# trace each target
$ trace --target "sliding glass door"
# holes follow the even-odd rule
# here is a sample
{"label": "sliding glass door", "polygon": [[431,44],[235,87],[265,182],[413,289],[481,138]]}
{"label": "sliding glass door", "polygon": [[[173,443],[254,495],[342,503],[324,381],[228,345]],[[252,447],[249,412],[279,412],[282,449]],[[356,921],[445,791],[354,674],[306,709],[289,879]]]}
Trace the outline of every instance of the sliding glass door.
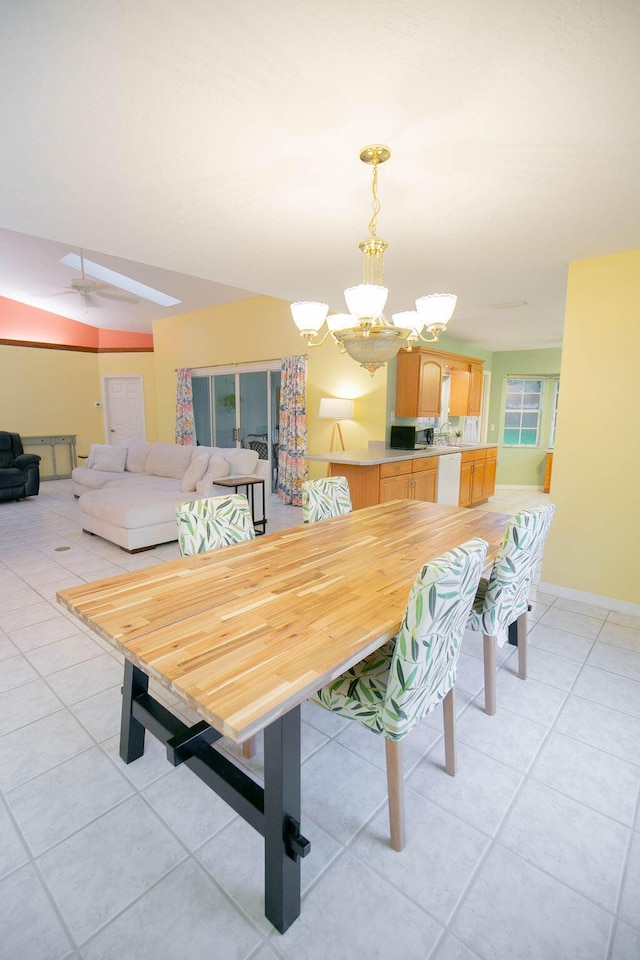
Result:
{"label": "sliding glass door", "polygon": [[281,369],[276,369],[248,369],[194,371],[192,375],[195,426],[197,443],[201,445],[225,447],[245,447],[257,450],[260,458],[270,461],[274,488],[277,477],[277,454]]}

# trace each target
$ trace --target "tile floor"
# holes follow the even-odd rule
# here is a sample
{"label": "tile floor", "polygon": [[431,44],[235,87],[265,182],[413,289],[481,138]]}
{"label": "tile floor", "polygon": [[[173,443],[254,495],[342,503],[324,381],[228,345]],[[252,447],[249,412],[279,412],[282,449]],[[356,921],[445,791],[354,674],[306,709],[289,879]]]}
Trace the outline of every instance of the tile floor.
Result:
{"label": "tile floor", "polygon": [[[368,732],[308,704],[303,707],[303,827],[314,849],[304,862],[302,916],[283,937],[273,930],[263,916],[261,840],[186,768],[171,768],[151,736],[145,756],[126,768],[117,757],[121,671],[120,656],[56,605],[55,590],[177,557],[175,543],[135,557],[81,532],[69,481],[45,482],[36,501],[0,504],[0,957],[4,960],[165,960],[300,960],[398,957],[407,960],[636,960],[640,957],[640,619],[540,594],[532,615],[529,680],[516,678],[513,647],[503,647],[498,678],[498,713],[492,718],[483,713],[481,642],[465,637],[457,684],[459,772],[455,780],[444,774],[440,715],[431,715],[405,741],[409,843],[401,855],[388,848],[383,743]],[[506,511],[547,499],[543,494],[504,489],[486,508]],[[273,502],[271,530],[300,523],[300,512]],[[261,752],[250,765],[260,773]]]}

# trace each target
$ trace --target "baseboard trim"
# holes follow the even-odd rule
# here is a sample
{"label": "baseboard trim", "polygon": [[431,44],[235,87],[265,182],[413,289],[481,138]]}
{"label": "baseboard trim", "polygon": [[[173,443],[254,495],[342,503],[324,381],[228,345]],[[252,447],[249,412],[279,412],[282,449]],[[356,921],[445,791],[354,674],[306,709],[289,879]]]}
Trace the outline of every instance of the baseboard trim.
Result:
{"label": "baseboard trim", "polygon": [[634,616],[640,617],[640,604],[578,590],[541,581],[537,588],[541,592],[583,603]]}

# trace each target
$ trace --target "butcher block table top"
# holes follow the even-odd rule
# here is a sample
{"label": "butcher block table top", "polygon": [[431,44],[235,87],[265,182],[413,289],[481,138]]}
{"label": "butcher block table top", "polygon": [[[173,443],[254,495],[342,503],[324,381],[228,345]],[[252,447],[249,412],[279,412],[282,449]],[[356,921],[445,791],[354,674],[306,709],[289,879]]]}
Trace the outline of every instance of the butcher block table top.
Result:
{"label": "butcher block table top", "polygon": [[59,602],[122,652],[135,665],[166,686],[215,729],[238,743],[259,731],[398,633],[410,589],[421,565],[473,537],[488,540],[490,561],[501,544],[510,516],[416,501],[398,500],[352,512],[344,516],[268,535],[248,542],[154,566],[57,592]]}

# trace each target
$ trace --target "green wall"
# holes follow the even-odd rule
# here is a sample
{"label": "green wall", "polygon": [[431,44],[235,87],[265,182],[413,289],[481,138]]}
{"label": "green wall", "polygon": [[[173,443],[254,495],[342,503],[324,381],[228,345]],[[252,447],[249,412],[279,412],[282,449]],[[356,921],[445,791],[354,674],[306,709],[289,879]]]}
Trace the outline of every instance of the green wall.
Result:
{"label": "green wall", "polygon": [[548,447],[553,411],[553,393],[550,384],[545,385],[540,435],[540,446],[530,449],[505,447],[501,445],[504,421],[505,381],[508,376],[546,376],[559,375],[562,351],[558,349],[498,352],[492,355],[489,418],[487,441],[498,443],[498,466],[496,480],[497,484],[518,485],[543,485],[545,457]]}

